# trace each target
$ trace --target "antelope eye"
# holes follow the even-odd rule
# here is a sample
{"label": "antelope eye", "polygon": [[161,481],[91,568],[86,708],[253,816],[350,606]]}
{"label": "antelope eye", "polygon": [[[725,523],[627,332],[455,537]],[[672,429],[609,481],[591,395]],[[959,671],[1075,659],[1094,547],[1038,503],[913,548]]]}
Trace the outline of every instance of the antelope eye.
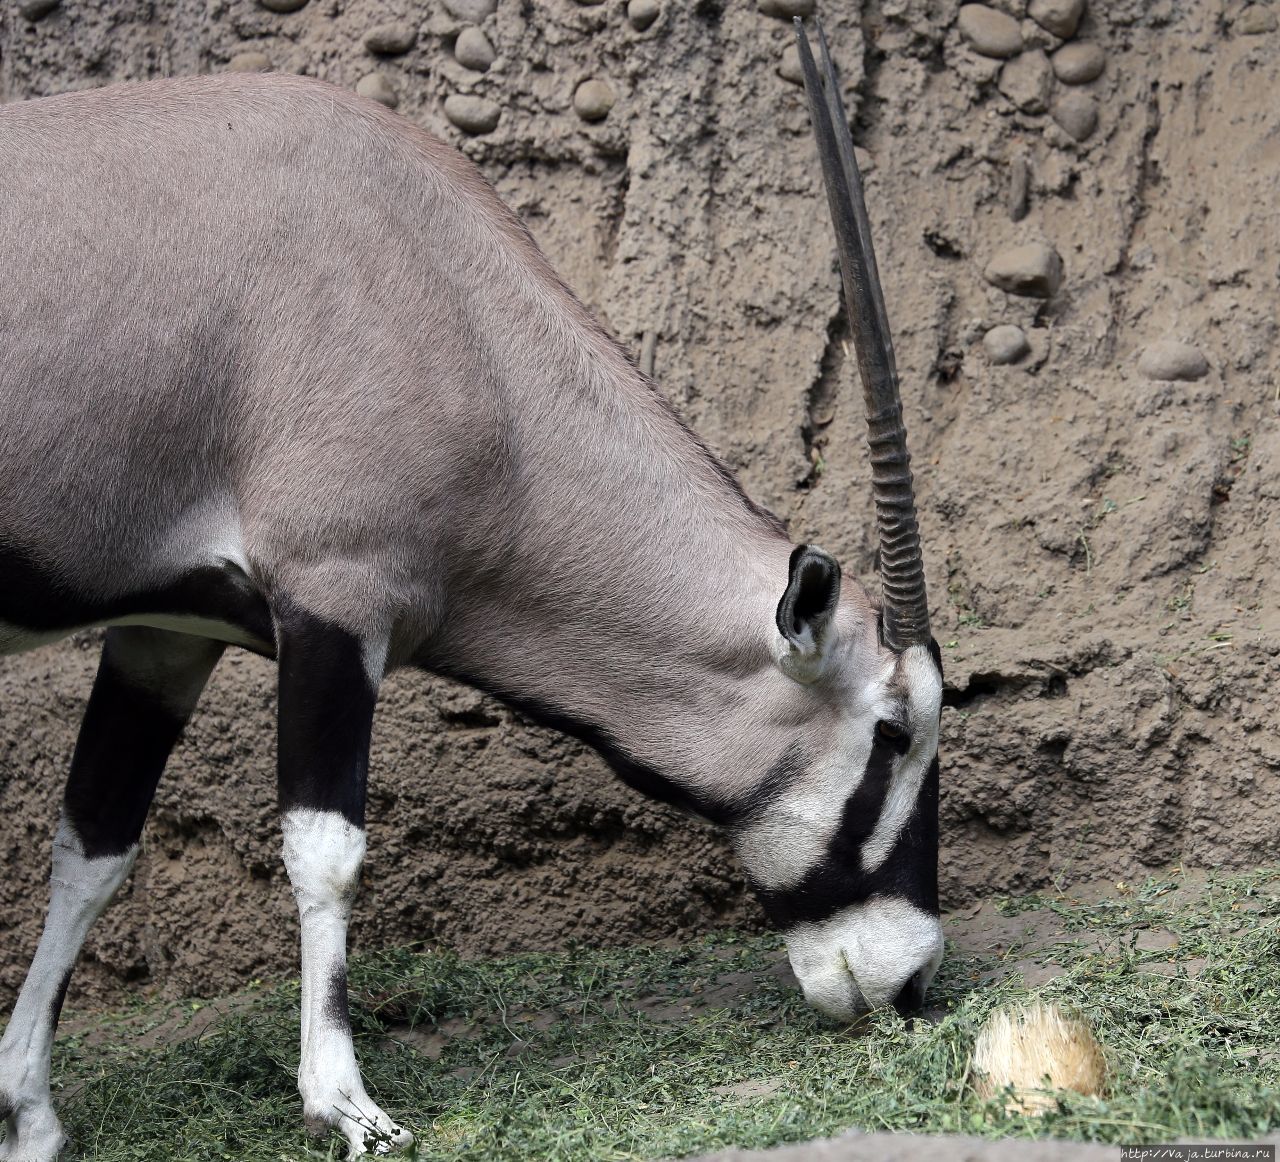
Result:
{"label": "antelope eye", "polygon": [[897,741],[903,739],[906,735],[906,731],[900,726],[892,721],[884,720],[877,721],[876,730],[879,735],[887,740]]}

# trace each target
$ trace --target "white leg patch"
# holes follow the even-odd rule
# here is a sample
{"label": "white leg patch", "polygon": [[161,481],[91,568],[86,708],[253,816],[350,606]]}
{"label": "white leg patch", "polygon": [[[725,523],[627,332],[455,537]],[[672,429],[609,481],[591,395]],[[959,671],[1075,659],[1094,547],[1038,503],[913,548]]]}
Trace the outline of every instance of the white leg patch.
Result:
{"label": "white leg patch", "polygon": [[924,780],[937,754],[942,691],[942,683],[932,659],[924,646],[910,648],[903,656],[903,665],[913,697],[910,710],[914,743],[909,754],[896,762],[894,776],[874,829],[862,849],[861,859],[864,872],[873,873],[887,860],[915,809]]}
{"label": "white leg patch", "polygon": [[298,1080],[308,1132],[320,1135],[336,1127],[348,1141],[348,1157],[397,1152],[412,1146],[413,1136],[384,1113],[366,1094],[357,1066],[346,1007],[346,933],[366,846],[365,832],[337,813],[297,808],[283,818],[284,859],[300,912],[302,954],[301,1056]]}
{"label": "white leg patch", "polygon": [[49,1083],[50,1056],[55,1026],[55,1012],[87,932],[128,875],[137,853],[136,846],[123,855],[87,860],[79,840],[65,821],[60,823],[53,845],[50,903],[45,925],[31,966],[0,1045],[0,1109],[6,1120],[7,1134],[0,1146],[0,1160],[19,1162],[54,1162],[66,1139],[51,1102]]}

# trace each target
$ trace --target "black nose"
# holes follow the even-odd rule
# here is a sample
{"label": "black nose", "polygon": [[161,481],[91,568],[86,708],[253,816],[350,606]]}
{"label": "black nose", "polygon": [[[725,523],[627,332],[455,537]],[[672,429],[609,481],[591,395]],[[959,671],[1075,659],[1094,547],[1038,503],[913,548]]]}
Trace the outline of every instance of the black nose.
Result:
{"label": "black nose", "polygon": [[907,980],[893,1001],[893,1006],[898,1013],[904,1017],[912,1015],[919,1011],[923,1005],[926,988],[924,970],[919,970]]}

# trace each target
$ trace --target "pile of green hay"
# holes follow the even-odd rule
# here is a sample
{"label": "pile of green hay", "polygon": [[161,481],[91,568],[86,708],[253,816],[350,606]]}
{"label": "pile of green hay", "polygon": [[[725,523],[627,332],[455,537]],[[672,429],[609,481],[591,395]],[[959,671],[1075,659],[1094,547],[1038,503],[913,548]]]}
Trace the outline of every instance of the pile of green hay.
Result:
{"label": "pile of green hay", "polygon": [[[1095,904],[1060,896],[1001,901],[1006,915],[1051,912],[1067,943],[1041,951],[1064,971],[1033,991],[994,957],[950,952],[930,995],[934,1019],[905,1021],[891,1011],[875,1013],[852,1029],[833,1027],[808,1008],[781,968],[785,956],[777,939],[718,934],[686,948],[587,949],[468,962],[446,952],[405,949],[361,957],[352,964],[353,1020],[368,1090],[419,1137],[419,1159],[587,1160],[677,1157],[731,1145],[763,1147],[850,1129],[1058,1137],[1121,1143],[1256,1137],[1280,1128],[1280,870],[1240,876],[1212,878],[1195,894],[1179,890],[1179,879],[1154,880]],[[293,1078],[297,1063],[297,984],[247,992],[199,1036],[182,1037],[171,1005],[142,1006],[111,1018],[76,1019],[55,1052],[55,1096],[79,1154],[106,1162],[226,1157],[248,1162],[339,1157],[338,1143],[308,1146]],[[1008,1093],[979,1097],[969,1066],[975,1035],[994,1007],[1039,999],[1059,1003],[1088,1022],[1103,1045],[1110,1081],[1105,1099],[1063,1092],[1040,1117],[1006,1111]],[[1144,951],[1140,935],[1156,929],[1164,947]]]}

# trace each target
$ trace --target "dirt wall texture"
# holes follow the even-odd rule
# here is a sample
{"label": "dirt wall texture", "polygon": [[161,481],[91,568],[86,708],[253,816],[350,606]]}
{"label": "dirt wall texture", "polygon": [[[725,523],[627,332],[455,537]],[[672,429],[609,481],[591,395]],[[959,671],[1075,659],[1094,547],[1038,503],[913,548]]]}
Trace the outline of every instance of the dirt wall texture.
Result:
{"label": "dirt wall texture", "polygon": [[[819,1],[854,119],[904,386],[934,620],[951,687],[943,720],[943,889],[947,902],[1084,875],[1131,877],[1165,863],[1249,865],[1280,855],[1280,625],[1272,573],[1280,564],[1280,284],[1280,36],[1273,7],[1226,0],[1046,0],[993,0],[994,9],[934,0]],[[814,9],[813,0],[545,0],[20,0],[0,8],[0,93],[6,101],[161,74],[269,68],[310,73],[365,92],[455,143],[482,166],[574,287],[624,342],[652,357],[658,382],[762,500],[868,580],[874,567],[868,468],[828,225],[785,14]],[[444,942],[472,951],[663,938],[758,919],[728,848],[709,830],[625,791],[593,756],[463,688],[404,673],[387,682],[375,734],[369,858],[353,943]],[[90,938],[78,996],[105,996],[134,980],[171,994],[215,992],[293,968],[297,927],[279,859],[273,800],[272,667],[251,656],[227,656],[169,769],[130,885]],[[96,661],[94,635],[0,662],[1,992],[15,989],[35,942],[59,791]]]}

